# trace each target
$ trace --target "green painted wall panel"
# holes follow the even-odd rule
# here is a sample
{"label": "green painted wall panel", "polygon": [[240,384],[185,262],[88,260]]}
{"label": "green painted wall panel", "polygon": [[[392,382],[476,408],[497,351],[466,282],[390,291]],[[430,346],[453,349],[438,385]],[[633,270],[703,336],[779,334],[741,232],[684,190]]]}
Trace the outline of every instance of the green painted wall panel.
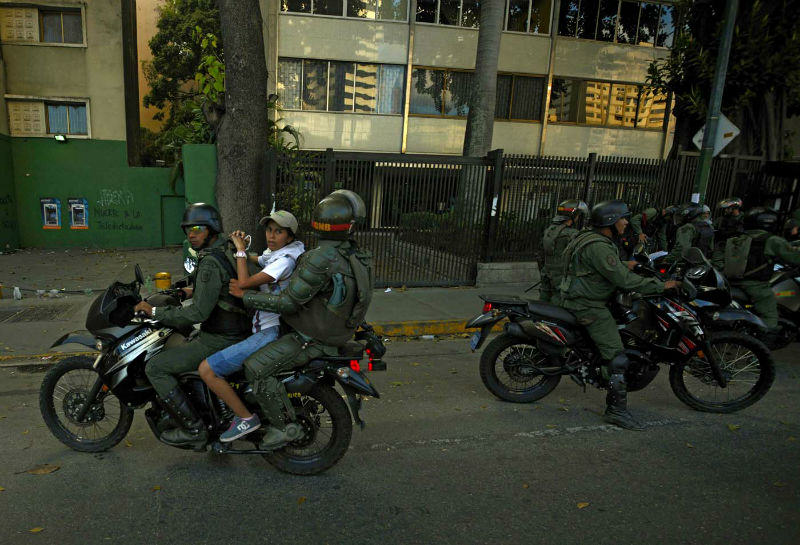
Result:
{"label": "green painted wall panel", "polygon": [[186,200],[191,203],[202,202],[216,206],[215,189],[217,169],[217,157],[216,144],[187,144],[182,147],[183,166],[186,183]]}
{"label": "green painted wall panel", "polygon": [[16,208],[16,200],[14,186],[14,172],[11,145],[11,138],[0,133],[0,251],[17,248],[19,244]]}
{"label": "green painted wall panel", "polygon": [[[64,143],[42,138],[11,138],[11,144],[14,161],[14,176],[20,244],[27,247],[85,246],[90,247],[160,247],[164,241],[173,242],[175,224],[181,222],[175,202],[166,207],[162,205],[162,195],[183,195],[183,181],[179,179],[174,192],[169,186],[170,168],[132,168],[127,165],[126,144],[121,141],[85,140],[74,139]],[[69,198],[82,198],[88,201],[88,229],[70,229]],[[59,229],[43,229],[41,200],[45,198],[60,199],[61,208]],[[169,235],[165,237],[162,232],[162,208],[169,216],[163,218],[163,224]]]}

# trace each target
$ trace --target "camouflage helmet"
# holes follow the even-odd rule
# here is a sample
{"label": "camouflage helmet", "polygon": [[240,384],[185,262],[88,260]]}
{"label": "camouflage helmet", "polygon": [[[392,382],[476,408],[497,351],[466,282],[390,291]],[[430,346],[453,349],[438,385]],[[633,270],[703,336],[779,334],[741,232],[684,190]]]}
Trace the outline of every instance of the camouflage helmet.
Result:
{"label": "camouflage helmet", "polygon": [[319,202],[312,214],[311,228],[323,239],[346,240],[352,232],[356,223],[363,220],[366,216],[366,208],[364,202],[356,193],[346,190],[338,190],[333,192]]}
{"label": "camouflage helmet", "polygon": [[742,199],[737,197],[730,197],[723,199],[717,203],[716,209],[721,212],[726,213],[731,210],[736,209],[741,209],[743,205]]}

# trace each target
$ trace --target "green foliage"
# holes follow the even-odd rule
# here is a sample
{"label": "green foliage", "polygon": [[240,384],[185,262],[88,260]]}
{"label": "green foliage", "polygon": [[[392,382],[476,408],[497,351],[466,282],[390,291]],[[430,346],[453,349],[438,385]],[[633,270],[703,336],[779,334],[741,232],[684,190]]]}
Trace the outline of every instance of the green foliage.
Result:
{"label": "green foliage", "polygon": [[200,43],[201,55],[194,78],[201,102],[209,102],[213,105],[220,105],[224,102],[225,80],[225,66],[222,52],[218,45],[217,36],[212,33],[203,33],[201,27],[197,26],[192,35],[194,41]]}
{"label": "green foliage", "polygon": [[[765,140],[775,135],[765,134],[780,125],[772,119],[800,114],[800,33],[796,22],[800,7],[800,0],[756,0],[739,3],[721,111],[735,122],[744,123],[742,139],[750,139],[748,153],[767,153]],[[710,0],[706,2],[676,1],[680,15],[679,29],[669,56],[651,63],[648,73],[648,83],[662,91],[671,91],[675,97],[674,112],[679,121],[697,128],[704,123],[713,82],[715,66],[721,35],[725,0]]]}

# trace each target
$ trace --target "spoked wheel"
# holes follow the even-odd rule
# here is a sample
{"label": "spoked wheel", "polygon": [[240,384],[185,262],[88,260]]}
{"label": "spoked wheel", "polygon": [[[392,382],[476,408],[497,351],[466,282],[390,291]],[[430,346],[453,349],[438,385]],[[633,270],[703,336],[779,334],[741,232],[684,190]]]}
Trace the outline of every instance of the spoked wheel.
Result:
{"label": "spoked wheel", "polygon": [[272,453],[262,455],[270,464],[284,472],[301,475],[308,475],[320,473],[330,468],[343,457],[349,446],[352,433],[352,422],[349,410],[343,399],[332,387],[318,384],[311,392],[293,400],[298,421],[302,428],[302,434],[299,439]]}
{"label": "spoked wheel", "polygon": [[526,403],[535,401],[544,397],[560,383],[561,375],[544,375],[541,368],[553,368],[547,357],[535,345],[526,343],[513,336],[501,334],[488,344],[481,356],[480,367],[480,375],[487,389],[500,399],[517,403]]}
{"label": "spoked wheel", "polygon": [[131,426],[133,418],[133,410],[126,406],[111,392],[106,392],[102,400],[91,407],[82,420],[78,420],[79,412],[98,377],[97,373],[92,369],[92,359],[85,357],[71,357],[61,361],[46,374],[41,386],[39,400],[41,413],[46,424],[55,437],[74,450],[85,452],[99,452],[107,450],[119,443],[127,434]]}
{"label": "spoked wheel", "polygon": [[767,347],[759,341],[749,336],[738,333],[726,332],[714,334],[710,341],[711,347],[727,381],[727,387],[721,388],[713,376],[708,361],[704,358],[696,357],[686,362],[674,365],[670,371],[670,384],[674,393],[682,402],[699,411],[719,413],[731,413],[752,405],[765,395],[773,383],[775,376],[774,362]]}

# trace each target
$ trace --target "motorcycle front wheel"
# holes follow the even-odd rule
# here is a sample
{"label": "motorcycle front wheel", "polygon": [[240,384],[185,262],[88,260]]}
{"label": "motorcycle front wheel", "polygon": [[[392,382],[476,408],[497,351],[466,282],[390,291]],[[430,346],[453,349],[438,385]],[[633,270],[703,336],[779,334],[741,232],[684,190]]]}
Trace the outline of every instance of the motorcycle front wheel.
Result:
{"label": "motorcycle front wheel", "polygon": [[344,455],[349,447],[352,434],[352,422],[347,405],[335,389],[329,386],[318,384],[308,393],[299,398],[292,398],[298,420],[303,430],[302,436],[297,440],[274,452],[262,455],[266,461],[281,471],[298,475],[311,475],[321,473],[336,464]]}
{"label": "motorcycle front wheel", "polygon": [[698,411],[718,413],[732,413],[752,405],[762,398],[770,388],[775,378],[775,366],[769,350],[763,343],[750,336],[733,332],[715,332],[710,340],[711,347],[727,381],[726,387],[722,389],[712,375],[710,365],[705,358],[696,356],[689,360],[672,366],[669,377],[672,390],[681,401]]}
{"label": "motorcycle front wheel", "polygon": [[480,376],[487,389],[501,400],[517,403],[528,403],[541,399],[553,391],[560,381],[561,375],[543,375],[538,367],[548,367],[548,356],[541,352],[535,344],[530,344],[510,335],[502,334],[491,341],[482,352],[480,363]]}
{"label": "motorcycle front wheel", "polygon": [[93,362],[89,357],[79,356],[64,359],[47,372],[40,388],[39,403],[42,416],[51,433],[60,441],[72,449],[83,452],[100,452],[108,450],[120,442],[127,434],[132,424],[134,411],[110,392],[106,393],[102,400],[91,407],[83,420],[79,421],[77,416],[98,376],[92,367]]}

